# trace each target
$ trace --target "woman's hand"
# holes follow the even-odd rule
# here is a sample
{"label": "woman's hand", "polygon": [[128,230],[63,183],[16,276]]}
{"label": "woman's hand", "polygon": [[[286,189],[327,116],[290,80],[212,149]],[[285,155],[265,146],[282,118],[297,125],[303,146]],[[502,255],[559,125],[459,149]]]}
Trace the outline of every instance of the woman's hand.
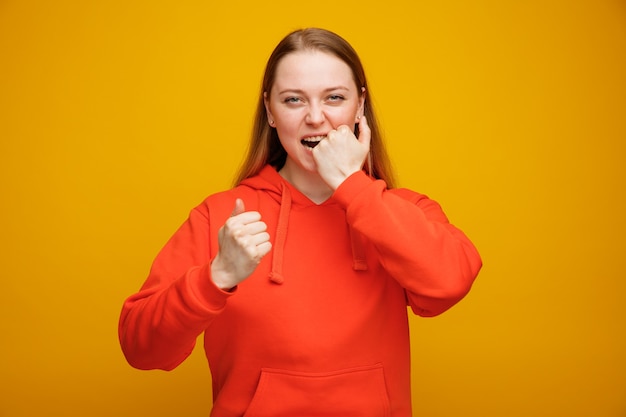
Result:
{"label": "woman's hand", "polygon": [[317,165],[318,173],[322,178],[333,190],[337,189],[344,180],[354,173],[362,169],[364,163],[370,148],[371,131],[368,126],[366,118],[362,116],[359,122],[359,136],[357,140],[352,130],[347,126],[343,125],[329,132],[326,139],[321,141],[313,150],[313,156]]}
{"label": "woman's hand", "polygon": [[211,265],[211,273],[213,282],[221,289],[228,290],[233,288],[252,274],[262,259],[271,249],[270,239],[266,225],[261,219],[260,213],[253,211],[246,212],[242,199],[237,199],[231,216],[220,229],[218,233],[219,250]]}

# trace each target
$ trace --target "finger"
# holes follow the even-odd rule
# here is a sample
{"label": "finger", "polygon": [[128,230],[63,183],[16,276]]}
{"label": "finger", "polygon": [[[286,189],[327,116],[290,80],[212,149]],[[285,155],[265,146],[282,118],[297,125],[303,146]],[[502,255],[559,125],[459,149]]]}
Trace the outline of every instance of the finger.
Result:
{"label": "finger", "polygon": [[252,235],[264,232],[267,230],[267,224],[261,221],[255,221],[250,223],[245,224],[244,229],[246,234]]}
{"label": "finger", "polygon": [[245,212],[245,207],[242,199],[238,198],[237,198],[235,202],[235,204],[232,214],[231,212],[231,217],[233,217],[242,213]]}
{"label": "finger", "polygon": [[257,246],[257,252],[260,257],[263,257],[269,253],[272,247],[272,244],[268,241],[262,243]]}
{"label": "finger", "polygon": [[271,243],[269,240],[269,234],[265,233],[257,235],[239,239],[239,243],[242,251],[244,252],[246,257],[250,260],[260,261],[260,259],[268,253],[271,248]]}
{"label": "finger", "polygon": [[236,214],[236,210],[234,210],[230,217],[226,220],[225,225],[230,232],[233,233],[235,232],[240,235],[249,234],[245,229],[248,225],[253,224],[260,221],[261,217],[260,213],[253,211],[246,211]]}
{"label": "finger", "polygon": [[371,139],[371,129],[370,129],[365,116],[362,116],[359,121],[359,135],[358,139],[362,144],[367,146],[369,150],[369,148]]}
{"label": "finger", "polygon": [[337,130],[338,133],[346,134],[348,135],[353,134],[352,130],[346,125],[341,125]]}
{"label": "finger", "polygon": [[270,236],[267,232],[264,232],[250,236],[248,241],[251,245],[258,246],[270,241]]}

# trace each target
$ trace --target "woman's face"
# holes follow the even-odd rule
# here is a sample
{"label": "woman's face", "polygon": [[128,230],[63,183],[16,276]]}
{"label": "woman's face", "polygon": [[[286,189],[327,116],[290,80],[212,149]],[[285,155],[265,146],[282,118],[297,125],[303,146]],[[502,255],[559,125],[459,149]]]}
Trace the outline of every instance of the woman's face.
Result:
{"label": "woman's face", "polygon": [[297,167],[309,172],[317,172],[312,153],[312,149],[320,140],[324,140],[329,131],[345,125],[352,129],[363,111],[364,97],[355,83],[350,67],[340,59],[330,54],[317,51],[301,51],[284,56],[276,68],[275,81],[270,93],[265,95],[265,103],[270,125],[276,128],[279,139],[287,154],[287,164],[292,168]]}

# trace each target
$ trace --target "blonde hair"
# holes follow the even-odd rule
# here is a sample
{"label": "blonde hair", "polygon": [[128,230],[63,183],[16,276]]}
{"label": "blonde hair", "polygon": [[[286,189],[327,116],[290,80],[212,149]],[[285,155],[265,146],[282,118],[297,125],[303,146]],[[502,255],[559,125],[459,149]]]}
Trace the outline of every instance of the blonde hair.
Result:
{"label": "blonde hair", "polygon": [[279,170],[284,165],[287,155],[279,140],[276,130],[269,126],[264,101],[264,92],[269,95],[273,86],[277,67],[282,58],[289,54],[300,51],[311,50],[332,54],[346,63],[352,71],[355,82],[360,93],[364,90],[369,98],[365,100],[364,113],[371,131],[370,153],[364,167],[365,172],[373,178],[385,180],[388,188],[394,188],[395,184],[394,176],[372,105],[371,92],[368,87],[363,67],[357,54],[350,44],[338,35],[327,30],[315,28],[308,28],[294,31],[281,40],[270,56],[266,66],[254,120],[249,150],[236,178],[235,184],[239,184],[243,180],[257,174],[267,163]]}

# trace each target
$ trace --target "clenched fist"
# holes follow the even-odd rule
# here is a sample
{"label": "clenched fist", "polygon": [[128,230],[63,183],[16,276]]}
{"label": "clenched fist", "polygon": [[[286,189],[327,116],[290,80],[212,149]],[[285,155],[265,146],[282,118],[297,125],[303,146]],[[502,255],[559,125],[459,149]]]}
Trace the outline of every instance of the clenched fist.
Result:
{"label": "clenched fist", "polygon": [[228,290],[233,288],[252,274],[264,256],[268,254],[271,249],[270,237],[267,231],[267,226],[261,219],[260,213],[253,211],[246,212],[242,199],[237,199],[231,216],[220,229],[218,233],[219,250],[211,265],[211,273],[213,282],[221,289]]}
{"label": "clenched fist", "polygon": [[364,163],[370,149],[371,131],[364,115],[360,120],[359,125],[359,136],[357,139],[353,132],[348,126],[344,125],[340,126],[335,130],[328,132],[326,140],[322,140],[313,150],[313,156],[317,166],[318,173],[327,184],[335,191],[341,183],[352,174],[362,169]]}

